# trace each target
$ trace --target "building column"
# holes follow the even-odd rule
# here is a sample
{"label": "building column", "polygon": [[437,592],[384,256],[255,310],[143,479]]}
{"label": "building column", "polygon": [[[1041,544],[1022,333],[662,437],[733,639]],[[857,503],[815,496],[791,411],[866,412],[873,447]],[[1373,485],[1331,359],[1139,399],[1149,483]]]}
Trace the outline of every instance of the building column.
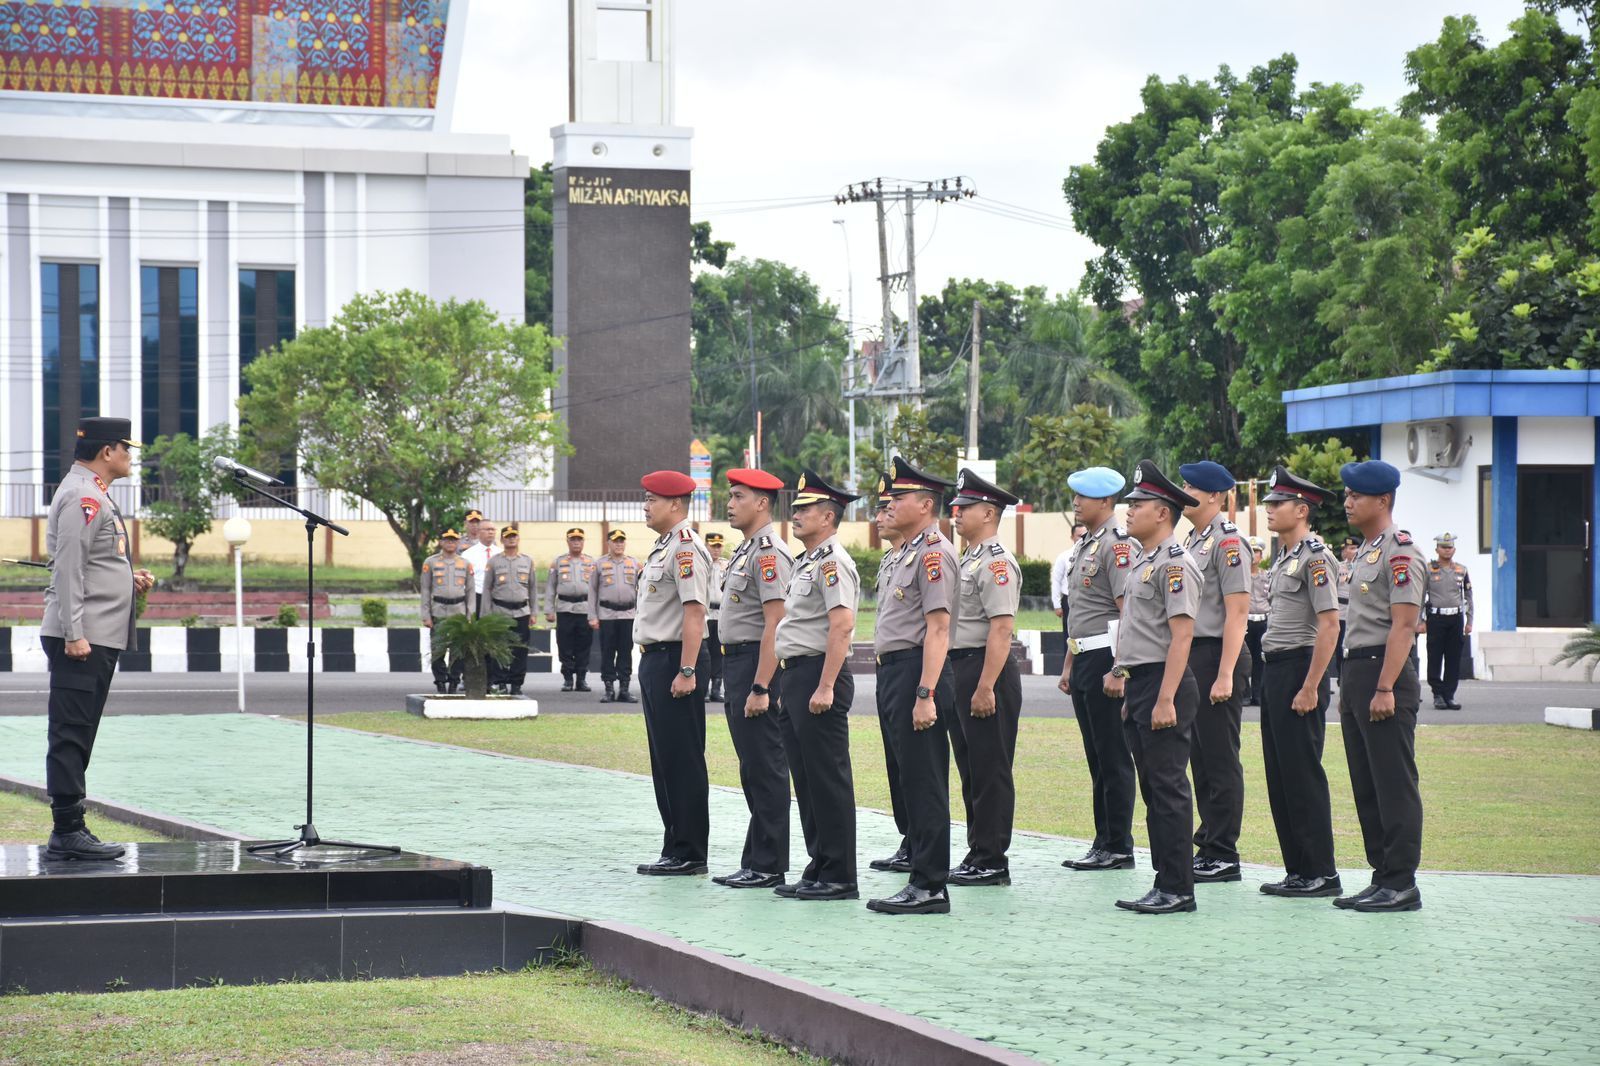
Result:
{"label": "building column", "polygon": [[1493,417],[1491,485],[1492,525],[1492,564],[1494,568],[1492,626],[1494,631],[1514,631],[1517,625],[1517,566],[1518,418]]}

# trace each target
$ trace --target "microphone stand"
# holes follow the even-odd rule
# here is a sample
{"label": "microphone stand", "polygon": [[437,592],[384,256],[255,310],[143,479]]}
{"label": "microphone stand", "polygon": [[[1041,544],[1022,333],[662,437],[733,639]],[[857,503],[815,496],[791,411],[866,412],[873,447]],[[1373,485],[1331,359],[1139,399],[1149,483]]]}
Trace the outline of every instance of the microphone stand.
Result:
{"label": "microphone stand", "polygon": [[295,826],[299,833],[298,837],[249,845],[246,851],[281,858],[303,849],[318,847],[388,852],[398,854],[399,846],[366,844],[320,838],[313,823],[314,705],[315,654],[314,649],[314,552],[315,532],[319,525],[346,537],[350,532],[326,518],[267,491],[252,482],[241,472],[233,471],[236,485],[305,517],[307,545],[307,617],[308,636],[306,648],[307,674],[306,715],[306,812],[304,824]]}

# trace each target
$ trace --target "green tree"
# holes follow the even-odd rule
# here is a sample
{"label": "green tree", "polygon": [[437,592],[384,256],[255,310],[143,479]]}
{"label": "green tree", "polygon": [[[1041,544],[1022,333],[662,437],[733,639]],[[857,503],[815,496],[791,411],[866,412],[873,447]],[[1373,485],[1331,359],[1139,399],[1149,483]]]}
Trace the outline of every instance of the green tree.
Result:
{"label": "green tree", "polygon": [[553,317],[552,291],[553,261],[553,176],[551,163],[545,163],[541,167],[531,168],[524,187],[524,269],[525,323],[550,327]]}
{"label": "green tree", "polygon": [[1078,404],[1062,415],[1036,415],[1027,420],[1028,440],[1017,456],[1009,461],[1005,477],[1029,503],[1042,510],[1064,510],[1070,508],[1070,494],[1065,481],[1072,472],[1090,466],[1124,467],[1124,458],[1119,447],[1117,423],[1105,409],[1091,404]]}
{"label": "green tree", "polygon": [[[928,410],[917,408],[909,404],[899,404],[887,429],[887,438],[891,452],[903,456],[907,462],[929,474],[953,481],[957,472],[958,456],[964,445],[963,439],[952,433],[938,431],[932,426]],[[863,466],[863,479],[869,479],[872,471],[884,465],[883,457],[875,454],[871,457],[877,467]]]}
{"label": "green tree", "polygon": [[522,481],[534,472],[541,449],[562,445],[561,425],[548,409],[550,337],[544,327],[505,323],[479,301],[438,303],[414,291],[357,296],[328,327],[312,329],[253,361],[245,372],[251,391],[240,399],[241,418],[251,431],[251,455],[276,470],[297,444],[304,469],[323,487],[359,495],[381,511],[406,548],[416,577],[438,531],[458,518],[472,493],[494,476]]}
{"label": "green tree", "polygon": [[[1346,445],[1337,437],[1330,437],[1319,444],[1302,442],[1280,460],[1291,472],[1335,493],[1342,494],[1342,481],[1340,471],[1344,464],[1366,459],[1365,455],[1358,456],[1354,449]],[[1337,548],[1352,531],[1341,507],[1337,500],[1331,504],[1313,508],[1311,526],[1327,543]]]}
{"label": "green tree", "polygon": [[142,521],[150,533],[173,542],[173,584],[182,583],[194,541],[211,529],[217,498],[236,495],[231,478],[211,465],[214,458],[235,453],[237,445],[227,423],[213,428],[197,440],[184,433],[158,437],[147,445],[141,457],[146,486],[158,489],[154,500],[143,507]]}

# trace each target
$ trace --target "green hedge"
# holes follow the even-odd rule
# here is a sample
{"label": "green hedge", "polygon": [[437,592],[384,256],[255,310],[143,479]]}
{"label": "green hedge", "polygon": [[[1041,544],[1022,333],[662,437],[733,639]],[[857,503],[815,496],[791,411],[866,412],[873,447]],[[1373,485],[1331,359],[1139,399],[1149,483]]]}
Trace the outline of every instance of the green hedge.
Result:
{"label": "green hedge", "polygon": [[[1025,596],[1048,596],[1052,561],[1025,558],[1019,559],[1022,583],[1021,594]],[[882,551],[865,548],[850,548],[847,550],[855,564],[866,591],[871,591],[882,557]]]}

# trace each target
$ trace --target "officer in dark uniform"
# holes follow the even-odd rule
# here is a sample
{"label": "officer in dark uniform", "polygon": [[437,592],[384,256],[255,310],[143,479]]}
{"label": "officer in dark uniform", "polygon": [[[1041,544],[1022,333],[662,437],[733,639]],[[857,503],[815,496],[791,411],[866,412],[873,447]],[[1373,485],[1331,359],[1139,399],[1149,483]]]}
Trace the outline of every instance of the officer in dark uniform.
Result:
{"label": "officer in dark uniform", "polygon": [[888,492],[891,498],[889,520],[905,539],[904,553],[890,580],[891,595],[879,606],[875,637],[878,707],[888,716],[908,819],[909,884],[893,896],[868,901],[869,909],[886,913],[948,913],[950,904],[947,887],[950,842],[948,729],[954,714],[954,678],[948,659],[956,567],[954,551],[937,524],[943,494],[951,484],[921,471],[896,456]]}
{"label": "officer in dark uniform", "polygon": [[1361,892],[1335,900],[1335,906],[1362,911],[1410,911],[1422,906],[1414,875],[1420,861],[1423,814],[1413,741],[1421,690],[1412,654],[1427,565],[1408,532],[1395,527],[1392,512],[1400,475],[1394,466],[1376,460],[1342,466],[1346,516],[1364,538],[1353,569],[1344,668],[1340,686],[1341,731],[1367,858],[1374,871],[1372,883]]}
{"label": "officer in dark uniform", "polygon": [[1116,649],[1116,664],[1104,679],[1108,696],[1125,697],[1124,735],[1135,762],[1146,811],[1150,850],[1156,876],[1153,889],[1137,900],[1117,900],[1117,907],[1152,914],[1195,910],[1192,796],[1186,771],[1190,760],[1190,739],[1200,696],[1188,663],[1203,578],[1192,557],[1173,532],[1177,517],[1199,502],[1176,486],[1151,462],[1143,459],[1134,469],[1134,488],[1128,494],[1127,529],[1142,547],[1125,592]]}
{"label": "officer in dark uniform", "polygon": [[1330,550],[1309,530],[1316,506],[1333,501],[1335,494],[1278,466],[1264,498],[1269,529],[1279,537],[1281,549],[1271,571],[1271,611],[1262,647],[1265,660],[1261,730],[1267,790],[1286,874],[1282,880],[1263,884],[1260,891],[1270,895],[1305,898],[1339,895],[1342,889],[1335,862],[1328,783],[1322,764],[1326,716],[1331,691],[1326,671],[1333,655],[1338,633],[1337,563]]}
{"label": "officer in dark uniform", "polygon": [[546,619],[555,624],[557,651],[563,682],[561,691],[590,691],[586,678],[593,650],[594,638],[588,623],[591,578],[594,570],[594,560],[584,552],[585,531],[575,526],[567,531],[568,552],[555,558],[550,565],[546,593]]}
{"label": "officer in dark uniform", "polygon": [[51,580],[45,591],[41,638],[49,669],[47,784],[54,825],[45,850],[46,859],[107,860],[123,856],[124,846],[100,841],[85,825],[86,772],[120,652],[134,641],[136,594],[154,585],[150,571],[132,569],[126,523],[109,494],[109,485],[131,473],[132,459],[131,421],[122,418],[86,417],[78,422],[73,464],[64,474],[50,504],[45,547],[50,558]]}
{"label": "officer in dark uniform", "polygon": [[1459,678],[1464,636],[1471,635],[1473,622],[1473,597],[1470,575],[1466,567],[1454,561],[1456,549],[1454,535],[1446,531],[1435,538],[1437,559],[1428,563],[1423,632],[1427,634],[1428,654],[1428,682],[1433,694],[1433,704],[1436,709],[1460,710],[1461,705],[1454,700]]}
{"label": "officer in dark uniform", "polygon": [[705,535],[704,540],[712,559],[712,570],[709,582],[709,590],[712,598],[708,610],[708,687],[707,702],[723,703],[724,665],[722,659],[720,627],[720,609],[722,605],[722,589],[730,561],[724,557],[725,536],[719,532],[710,532]]}
{"label": "officer in dark uniform", "polygon": [[998,528],[1004,507],[1017,505],[1021,499],[963,468],[958,474],[952,505],[954,530],[968,544],[960,559],[950,658],[954,678],[956,715],[948,733],[960,776],[966,817],[968,850],[964,859],[949,874],[949,884],[971,886],[1010,884],[1008,852],[1013,828],[1015,797],[1013,766],[1022,698],[1020,672],[1011,655],[1015,618],[1020,599],[1020,570],[1013,554],[999,541]]}
{"label": "officer in dark uniform", "polygon": [[641,647],[639,679],[655,793],[664,831],[661,857],[636,869],[648,875],[693,875],[707,872],[709,786],[705,759],[706,611],[709,600],[710,556],[687,514],[696,481],[685,473],[664,470],[652,472],[640,480],[646,494],[644,509],[646,525],[659,535],[645,562],[635,635]]}
{"label": "officer in dark uniform", "polygon": [[1116,497],[1126,483],[1121,474],[1103,466],[1073,472],[1067,482],[1074,495],[1074,519],[1089,530],[1077,543],[1068,568],[1067,653],[1058,687],[1071,696],[1091,779],[1095,835],[1088,852],[1081,858],[1062,861],[1071,870],[1099,871],[1130,868],[1134,865],[1132,827],[1136,774],[1123,732],[1121,696],[1112,697],[1104,690],[1103,679],[1114,661],[1109,628],[1120,612],[1136,545],[1124,530],[1114,525]]}
{"label": "officer in dark uniform", "polygon": [[726,683],[725,717],[740,767],[740,781],[750,815],[739,871],[712,879],[730,888],[774,888],[784,883],[789,864],[790,792],[785,742],[786,709],[772,691],[780,685],[776,633],[783,616],[793,560],[773,521],[783,481],[769,473],[753,469],[728,470],[729,493],[726,511],[728,520],[745,538],[723,568],[718,636]]}
{"label": "officer in dark uniform", "polygon": [[[907,840],[907,818],[900,783],[900,775],[891,738],[891,722],[881,702],[877,709],[893,818],[901,839],[896,851],[888,857],[872,860],[869,865],[873,870],[909,873],[911,869]],[[879,476],[875,492],[876,506],[874,521],[881,539],[886,545],[875,580],[875,602],[880,608],[892,593],[891,578],[895,575],[903,550],[904,541],[889,520],[890,497],[887,490],[893,474],[886,471]]]}

